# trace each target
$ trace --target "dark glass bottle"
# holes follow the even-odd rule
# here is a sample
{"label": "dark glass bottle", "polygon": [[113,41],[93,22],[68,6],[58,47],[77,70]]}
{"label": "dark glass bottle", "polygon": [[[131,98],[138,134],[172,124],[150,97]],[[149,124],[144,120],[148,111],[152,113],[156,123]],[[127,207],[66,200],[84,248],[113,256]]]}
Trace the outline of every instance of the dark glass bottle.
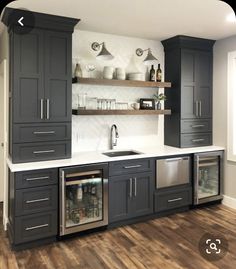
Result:
{"label": "dark glass bottle", "polygon": [[152,65],[150,71],[150,76],[149,80],[151,81],[155,81],[155,72],[154,65]]}
{"label": "dark glass bottle", "polygon": [[162,71],[160,67],[160,64],[158,64],[158,68],[156,72],[156,80],[157,82],[161,82],[162,80]]}

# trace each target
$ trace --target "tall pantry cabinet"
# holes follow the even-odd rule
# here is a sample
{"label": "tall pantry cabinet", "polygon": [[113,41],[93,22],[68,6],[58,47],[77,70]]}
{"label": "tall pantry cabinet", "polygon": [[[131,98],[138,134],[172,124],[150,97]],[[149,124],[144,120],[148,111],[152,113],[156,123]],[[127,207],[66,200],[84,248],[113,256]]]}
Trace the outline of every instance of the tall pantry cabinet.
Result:
{"label": "tall pantry cabinet", "polygon": [[166,91],[167,99],[165,103],[166,108],[172,108],[172,115],[165,118],[165,136],[164,140],[166,145],[178,147],[192,147],[212,145],[212,77],[213,55],[213,46],[216,41],[206,39],[183,36],[175,36],[175,37],[162,41],[165,52],[165,79],[172,82],[172,88]]}
{"label": "tall pantry cabinet", "polygon": [[14,163],[37,161],[65,158],[69,158],[71,154],[71,97],[72,87],[71,83],[72,49],[72,34],[75,26],[79,20],[75,19],[33,12],[35,21],[34,25],[30,25],[31,21],[25,20],[24,30],[28,28],[33,28],[26,33],[20,33],[20,26],[17,20],[11,19],[11,13],[14,9],[8,8],[4,12],[3,21],[8,26],[9,38],[9,54],[10,58],[9,113],[10,118],[9,131],[10,135],[9,140],[9,153]]}

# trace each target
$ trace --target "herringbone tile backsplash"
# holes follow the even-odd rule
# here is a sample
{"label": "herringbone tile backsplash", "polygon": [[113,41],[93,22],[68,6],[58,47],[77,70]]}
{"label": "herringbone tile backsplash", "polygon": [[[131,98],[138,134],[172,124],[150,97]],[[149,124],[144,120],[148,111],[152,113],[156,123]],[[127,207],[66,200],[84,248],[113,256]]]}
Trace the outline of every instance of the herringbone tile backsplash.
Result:
{"label": "herringbone tile backsplash", "polygon": [[[105,150],[109,149],[110,137],[110,128],[112,124],[117,124],[119,131],[118,148],[132,148],[148,146],[154,146],[163,144],[163,134],[164,116],[138,116],[116,115],[114,116],[73,116],[72,121],[72,146],[73,152],[101,150]],[[90,76],[86,70],[86,65],[90,64],[95,65],[96,69],[91,76],[96,77],[101,77],[103,68],[105,66],[122,67],[126,69],[126,73],[131,72],[144,72],[148,69],[142,62],[145,56],[140,58],[135,55],[136,48],[140,47],[144,49],[150,47],[154,55],[157,56],[164,71],[163,60],[164,55],[162,46],[159,41],[155,41],[133,38],[82,31],[76,30],[73,36],[73,70],[76,62],[80,63],[84,77]],[[73,84],[72,106],[76,106],[78,93],[87,93],[87,97],[110,98],[122,102],[127,102],[130,104],[137,101],[141,98],[152,98],[153,95],[158,89],[144,88],[116,87],[111,86],[85,85]],[[98,61],[95,57],[98,52],[91,51],[91,45],[93,41],[100,42],[105,41],[107,48],[116,58],[111,61]]]}

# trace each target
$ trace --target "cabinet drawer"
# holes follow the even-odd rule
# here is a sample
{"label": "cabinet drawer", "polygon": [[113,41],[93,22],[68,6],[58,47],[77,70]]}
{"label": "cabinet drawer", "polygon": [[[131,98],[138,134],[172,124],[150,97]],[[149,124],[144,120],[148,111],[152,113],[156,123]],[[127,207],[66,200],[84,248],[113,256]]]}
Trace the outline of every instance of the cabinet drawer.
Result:
{"label": "cabinet drawer", "polygon": [[69,140],[71,136],[71,124],[69,123],[61,123],[55,124],[51,123],[53,124],[44,124],[40,125],[30,124],[14,124],[13,129],[13,143],[33,142],[50,141],[65,140]]}
{"label": "cabinet drawer", "polygon": [[26,188],[35,187],[53,184],[58,184],[58,169],[44,169],[42,170],[38,170],[19,172],[15,173],[15,189],[19,189]]}
{"label": "cabinet drawer", "polygon": [[181,134],[181,147],[193,147],[204,146],[211,145],[212,143],[212,134],[210,133],[202,134],[204,133],[198,133],[196,134]]}
{"label": "cabinet drawer", "polygon": [[181,133],[192,133],[207,132],[211,132],[212,130],[212,121],[211,119],[208,119],[204,120],[182,120],[181,123]]}
{"label": "cabinet drawer", "polygon": [[124,174],[134,173],[139,172],[150,171],[152,168],[153,160],[149,159],[138,159],[134,160],[129,160],[123,161],[111,162],[109,165],[109,175],[112,176]]}
{"label": "cabinet drawer", "polygon": [[56,142],[52,142],[34,143],[16,144],[13,144],[13,152],[12,161],[13,163],[30,162],[59,159],[72,157],[71,156],[71,142],[69,141],[60,141]]}
{"label": "cabinet drawer", "polygon": [[15,232],[14,243],[17,244],[28,242],[39,239],[47,238],[48,237],[57,235],[57,215],[56,211],[52,211],[50,212],[43,213],[39,214],[35,214],[21,217],[16,217],[15,220]]}
{"label": "cabinet drawer", "polygon": [[54,185],[51,185],[51,186],[32,188],[17,190],[16,189],[15,198],[15,214],[16,216],[20,216],[28,214],[37,213],[45,211],[57,209],[58,193],[58,186]]}
{"label": "cabinet drawer", "polygon": [[172,209],[178,208],[192,204],[192,192],[191,188],[187,187],[189,188],[184,188],[177,190],[170,190],[160,191],[154,194],[155,197],[154,202],[155,212],[159,212]]}

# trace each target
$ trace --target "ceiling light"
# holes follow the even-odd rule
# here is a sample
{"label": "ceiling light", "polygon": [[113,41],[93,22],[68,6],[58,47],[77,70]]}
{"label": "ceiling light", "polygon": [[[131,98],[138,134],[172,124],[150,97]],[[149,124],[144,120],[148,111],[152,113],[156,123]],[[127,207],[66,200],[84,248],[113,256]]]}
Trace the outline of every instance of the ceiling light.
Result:
{"label": "ceiling light", "polygon": [[153,55],[150,48],[144,50],[140,48],[136,49],[136,55],[138,56],[142,56],[144,51],[148,51],[148,53],[146,57],[143,62],[144,62],[145,65],[153,65],[157,63],[158,63],[158,61],[156,57],[154,56]]}
{"label": "ceiling light", "polygon": [[226,17],[226,20],[229,22],[236,22],[236,17],[234,12],[230,14]]}
{"label": "ceiling light", "polygon": [[[94,51],[98,51],[101,48],[101,50],[97,56],[96,57],[97,59],[104,60],[110,60],[114,59],[114,57],[107,49],[105,45],[105,42],[100,43],[100,44],[97,42],[93,42],[91,46],[91,47]],[[102,46],[102,48],[100,47]]]}

